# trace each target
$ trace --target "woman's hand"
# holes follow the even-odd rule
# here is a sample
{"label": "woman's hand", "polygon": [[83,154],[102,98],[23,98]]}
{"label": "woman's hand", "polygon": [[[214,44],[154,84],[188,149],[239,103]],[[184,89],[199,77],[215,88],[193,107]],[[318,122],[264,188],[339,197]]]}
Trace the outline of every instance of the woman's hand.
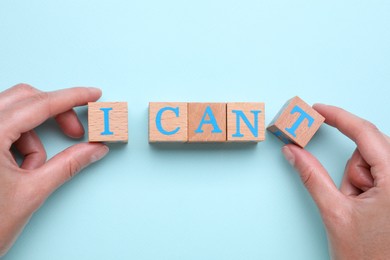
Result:
{"label": "woman's hand", "polygon": [[[0,134],[1,138],[0,147],[0,256],[4,255],[14,242],[32,215],[42,204],[51,193],[85,167],[107,155],[108,147],[99,143],[83,143],[77,144],[61,152],[46,162],[46,152],[39,138],[33,129],[51,117],[55,118],[63,132],[69,136],[75,138],[83,137],[84,131],[83,127],[78,119],[73,107],[85,105],[89,102],[93,102],[100,98],[101,90],[94,88],[73,88],[49,92],[42,92],[26,84],[20,84],[0,93]],[[11,151],[12,145],[24,158],[21,167],[17,164]]]}
{"label": "woman's hand", "polygon": [[296,169],[299,173],[302,181],[318,206],[326,228],[332,259],[339,259],[355,260],[364,259],[370,260],[379,259],[390,259],[390,142],[388,137],[377,129],[373,124],[337,107],[317,104],[313,107],[326,118],[326,123],[338,129],[356,143],[357,147],[346,167],[344,177],[339,191],[321,163],[308,152],[294,145],[287,145],[282,149],[286,158]]}

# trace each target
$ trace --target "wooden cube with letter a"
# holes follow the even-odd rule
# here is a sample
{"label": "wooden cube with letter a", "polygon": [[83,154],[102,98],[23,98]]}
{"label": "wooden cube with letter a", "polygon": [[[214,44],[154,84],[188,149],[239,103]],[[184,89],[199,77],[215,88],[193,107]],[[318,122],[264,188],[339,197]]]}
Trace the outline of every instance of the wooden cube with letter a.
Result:
{"label": "wooden cube with letter a", "polygon": [[188,103],[188,142],[226,142],[226,103]]}
{"label": "wooden cube with letter a", "polygon": [[259,142],[265,140],[265,124],[264,122],[265,118],[264,103],[227,103],[227,141],[232,142]]}
{"label": "wooden cube with letter a", "polygon": [[282,108],[270,124],[267,129],[275,135],[281,140],[285,143],[292,143],[296,144],[302,148],[306,146],[307,144],[317,131],[323,122],[324,122],[325,118],[321,115],[309,105],[303,101],[303,100],[296,96],[288,101]]}
{"label": "wooden cube with letter a", "polygon": [[89,102],[88,105],[88,131],[89,135],[88,138],[90,142],[128,142],[128,111],[127,102]]}
{"label": "wooden cube with letter a", "polygon": [[187,133],[188,135],[187,126],[187,103],[181,102],[149,102],[149,142],[187,142]]}

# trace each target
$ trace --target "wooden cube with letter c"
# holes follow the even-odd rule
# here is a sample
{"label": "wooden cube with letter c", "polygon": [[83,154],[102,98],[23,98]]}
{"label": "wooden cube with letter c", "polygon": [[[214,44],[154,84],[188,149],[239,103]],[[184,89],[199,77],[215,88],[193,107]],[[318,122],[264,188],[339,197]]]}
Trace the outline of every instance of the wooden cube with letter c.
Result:
{"label": "wooden cube with letter c", "polygon": [[187,103],[183,102],[149,102],[149,142],[187,142],[187,133],[188,135],[187,126]]}

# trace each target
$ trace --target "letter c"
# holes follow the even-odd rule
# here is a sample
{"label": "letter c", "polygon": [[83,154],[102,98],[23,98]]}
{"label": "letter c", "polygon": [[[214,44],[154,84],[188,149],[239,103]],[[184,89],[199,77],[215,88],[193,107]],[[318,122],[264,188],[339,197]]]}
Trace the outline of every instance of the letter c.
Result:
{"label": "letter c", "polygon": [[161,123],[162,115],[165,111],[171,111],[175,113],[176,117],[179,117],[179,107],[174,108],[172,107],[162,107],[157,113],[155,122],[156,124],[156,126],[159,132],[165,135],[173,135],[177,133],[180,129],[180,127],[178,127],[171,131],[168,131],[163,128]]}

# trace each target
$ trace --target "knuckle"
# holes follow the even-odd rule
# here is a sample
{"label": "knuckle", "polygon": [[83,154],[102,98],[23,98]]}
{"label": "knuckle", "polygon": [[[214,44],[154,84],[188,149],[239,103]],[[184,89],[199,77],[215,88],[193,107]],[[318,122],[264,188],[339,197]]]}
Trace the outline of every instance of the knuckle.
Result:
{"label": "knuckle", "polygon": [[67,179],[70,179],[74,177],[77,173],[81,171],[83,167],[82,166],[81,162],[76,158],[74,157],[70,157],[67,164]]}
{"label": "knuckle", "polygon": [[364,119],[362,119],[361,124],[358,131],[357,132],[356,136],[356,140],[358,144],[358,147],[360,142],[364,142],[365,140],[369,140],[370,138],[373,134],[376,135],[379,133],[381,133],[377,126],[371,122]]}
{"label": "knuckle", "polygon": [[345,121],[344,116],[343,116],[346,111],[344,109],[340,108],[339,109],[339,113],[337,113],[333,115],[334,117],[334,121],[336,126],[338,126],[343,125],[341,124]]}
{"label": "knuckle", "polygon": [[16,85],[12,88],[20,92],[26,93],[35,94],[41,91],[39,91],[39,90],[28,84],[24,83],[20,83]]}
{"label": "knuckle", "polygon": [[49,93],[45,92],[39,92],[37,93],[30,98],[34,99],[32,100],[38,103],[42,103],[43,104],[43,108],[42,112],[46,113],[48,117],[51,114],[52,106],[51,107],[50,97]]}
{"label": "knuckle", "polygon": [[362,123],[363,129],[368,130],[374,132],[379,132],[379,130],[377,126],[371,122],[366,120],[363,120]]}
{"label": "knuckle", "polygon": [[309,189],[311,188],[312,184],[312,177],[315,173],[316,175],[316,168],[312,166],[307,166],[302,172],[301,177],[302,183]]}
{"label": "knuckle", "polygon": [[355,179],[357,186],[358,184],[360,188],[361,187],[365,185],[366,185],[368,180],[367,179],[369,178],[365,173],[361,172],[357,172],[353,174],[353,176]]}
{"label": "knuckle", "polygon": [[37,92],[32,98],[38,101],[44,102],[45,101],[49,98],[49,94],[46,92]]}

